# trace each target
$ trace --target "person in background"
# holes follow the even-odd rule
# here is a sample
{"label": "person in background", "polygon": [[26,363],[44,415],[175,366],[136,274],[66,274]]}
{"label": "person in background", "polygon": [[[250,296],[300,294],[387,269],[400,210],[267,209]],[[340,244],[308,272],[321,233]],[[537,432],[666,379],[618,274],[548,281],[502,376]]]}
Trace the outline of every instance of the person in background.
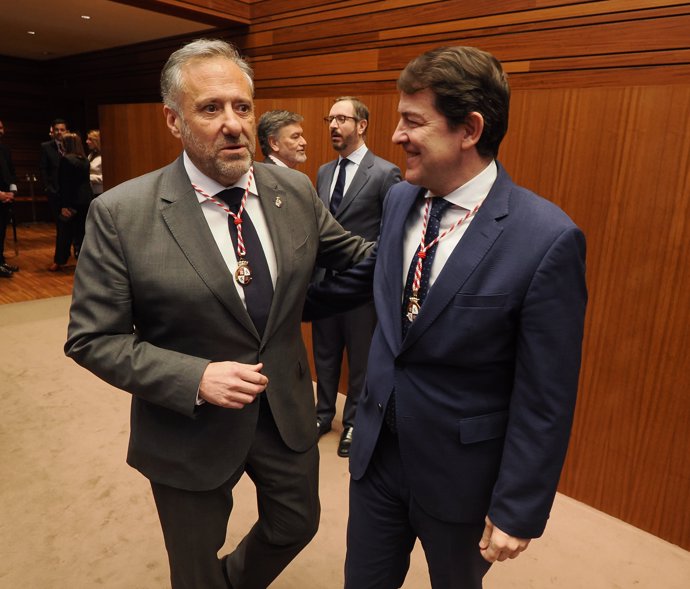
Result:
{"label": "person in background", "polygon": [[330,294],[324,283],[309,298],[332,306],[337,300],[352,301],[360,293],[372,293],[379,318],[370,349],[365,388],[358,406],[350,458],[350,494],[345,577],[345,589],[393,589],[403,585],[416,539],[423,545],[433,589],[481,589],[484,576],[493,562],[515,558],[543,533],[553,503],[568,444],[576,401],[587,295],[585,276],[585,235],[556,205],[514,183],[496,158],[508,127],[510,87],[500,62],[488,53],[472,47],[444,47],[427,52],[409,62],[398,78],[400,120],[392,138],[406,155],[405,181],[394,186],[386,200],[377,252],[349,274],[334,276]]}
{"label": "person in background", "polygon": [[[374,242],[378,236],[384,200],[391,186],[401,181],[401,173],[397,166],[375,155],[365,144],[369,123],[369,109],[359,98],[344,96],[336,99],[325,119],[332,146],[338,157],[320,167],[317,174],[317,193],[343,228]],[[343,429],[337,450],[339,456],[347,458],[354,433],[353,429],[357,405],[363,385],[369,347],[376,322],[375,306],[371,302],[353,310],[314,322],[312,327],[314,360],[317,379],[317,426],[320,436],[329,432],[335,415],[343,352],[348,354],[348,386],[342,418]],[[322,279],[326,273],[322,268],[315,273],[315,281]]]}
{"label": "person in background", "polygon": [[[40,154],[39,169],[50,211],[56,226],[55,250],[54,260],[58,252],[58,239],[61,210],[59,199],[59,164],[64,152],[62,137],[68,130],[68,125],[64,119],[58,118],[52,121],[49,132],[51,139],[40,144]],[[58,265],[54,262],[49,268],[50,272],[59,270]]]}
{"label": "person in background", "polygon": [[296,113],[285,110],[275,110],[262,113],[258,123],[257,131],[261,150],[265,158],[264,162],[294,168],[307,161],[306,150],[307,142],[303,135],[303,129],[301,125],[303,117]]}
{"label": "person in background", "polygon": [[[256,128],[252,69],[233,46],[221,40],[200,39],[175,50],[162,70],[161,87],[166,124],[174,137],[181,140],[184,151],[174,163],[109,190],[91,202],[84,245],[76,271],[65,353],[96,375],[133,395],[128,463],[149,478],[167,550],[173,589],[266,588],[317,533],[320,511],[318,494],[319,464],[312,379],[301,333],[301,314],[315,263],[341,271],[369,255],[372,245],[342,229],[319,200],[308,177],[295,170],[254,161]],[[257,488],[258,520],[236,547],[219,561],[218,552],[225,542],[233,503],[233,488],[245,472]]]}
{"label": "person in background", "polygon": [[65,153],[60,159],[58,175],[59,191],[58,195],[60,211],[57,226],[56,250],[53,264],[49,267],[49,271],[54,272],[62,269],[69,259],[71,246],[73,245],[75,258],[78,258],[84,236],[86,216],[90,203],[93,197],[89,177],[89,163],[85,154],[81,137],[76,133],[67,132],[62,135],[62,145]]}
{"label": "person in background", "polygon": [[99,196],[103,191],[102,164],[101,147],[100,130],[92,130],[87,133],[86,143],[89,151],[87,156],[90,166],[90,181],[93,197]]}
{"label": "person in background", "polygon": [[6,234],[6,228],[12,217],[12,207],[17,191],[16,176],[9,148],[4,145],[1,141],[5,133],[4,124],[0,120],[0,278],[11,278],[14,272],[18,272],[20,267],[7,263],[4,254],[4,249]]}
{"label": "person in background", "polygon": [[52,121],[50,129],[51,140],[41,143],[40,150],[40,160],[39,164],[40,174],[48,201],[50,209],[56,222],[60,214],[60,208],[58,200],[59,184],[58,173],[59,163],[64,151],[62,140],[63,135],[68,131],[68,126],[64,119],[59,118]]}

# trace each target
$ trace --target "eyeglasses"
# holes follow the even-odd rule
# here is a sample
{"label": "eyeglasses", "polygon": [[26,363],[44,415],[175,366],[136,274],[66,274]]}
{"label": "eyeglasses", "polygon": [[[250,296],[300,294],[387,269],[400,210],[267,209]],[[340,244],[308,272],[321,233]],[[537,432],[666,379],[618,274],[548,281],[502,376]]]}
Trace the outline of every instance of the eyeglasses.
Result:
{"label": "eyeglasses", "polygon": [[329,125],[335,120],[337,123],[337,125],[342,125],[349,119],[354,121],[358,121],[359,119],[355,117],[342,115],[338,115],[332,116],[324,117],[324,121]]}

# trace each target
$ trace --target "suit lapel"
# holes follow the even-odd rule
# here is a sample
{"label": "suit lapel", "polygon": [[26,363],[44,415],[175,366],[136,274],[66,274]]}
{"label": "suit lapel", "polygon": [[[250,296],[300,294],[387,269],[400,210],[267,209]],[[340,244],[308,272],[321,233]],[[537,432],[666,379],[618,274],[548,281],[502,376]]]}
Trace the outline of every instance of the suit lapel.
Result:
{"label": "suit lapel", "polygon": [[349,187],[345,194],[341,203],[337,211],[336,218],[339,218],[354,200],[370,179],[369,171],[374,164],[374,156],[371,151],[367,151],[362,160]]}
{"label": "suit lapel", "polygon": [[400,350],[402,338],[401,310],[403,283],[403,244],[405,233],[406,220],[419,195],[425,193],[426,189],[408,184],[400,184],[401,193],[394,196],[395,207],[390,204],[394,200],[389,200],[384,216],[384,222],[382,226],[381,240],[377,262],[377,272],[381,271],[382,279],[383,300],[387,302],[385,310],[377,307],[377,312],[382,331],[392,350]]}
{"label": "suit lapel", "polygon": [[192,267],[220,302],[236,319],[258,338],[258,334],[233,284],[233,278],[222,257],[198,202],[195,192],[187,175],[181,157],[170,168],[170,172],[162,183],[160,208],[162,216],[172,235]]}
{"label": "suit lapel", "polygon": [[254,165],[254,175],[262,209],[266,220],[276,257],[277,271],[276,281],[272,303],[266,327],[264,333],[264,339],[269,338],[277,317],[282,308],[281,301],[287,300],[290,285],[286,277],[293,275],[295,243],[293,237],[292,224],[289,220],[291,215],[290,199],[285,192],[272,177],[264,173],[260,166]]}
{"label": "suit lapel", "polygon": [[323,172],[317,180],[317,193],[327,209],[329,208],[330,192],[330,187],[338,160],[337,159],[324,165]]}
{"label": "suit lapel", "polygon": [[504,230],[497,221],[508,214],[508,205],[512,182],[499,164],[499,175],[476,216],[457,245],[428,293],[419,314],[408,330],[407,335],[402,345],[401,351],[407,349],[434,322],[452,300]]}

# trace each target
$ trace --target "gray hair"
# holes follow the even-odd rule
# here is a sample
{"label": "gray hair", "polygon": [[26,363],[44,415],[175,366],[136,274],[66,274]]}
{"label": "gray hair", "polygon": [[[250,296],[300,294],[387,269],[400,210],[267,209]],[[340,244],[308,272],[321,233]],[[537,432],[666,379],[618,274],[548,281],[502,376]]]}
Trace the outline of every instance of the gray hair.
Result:
{"label": "gray hair", "polygon": [[183,88],[182,68],[190,61],[196,59],[205,59],[217,57],[224,57],[236,64],[245,75],[249,83],[252,95],[254,94],[253,70],[247,61],[243,59],[235,46],[220,39],[198,39],[185,45],[171,54],[162,70],[161,77],[161,96],[164,104],[180,114],[178,100]]}
{"label": "gray hair", "polygon": [[272,152],[269,141],[269,137],[275,137],[280,130],[287,125],[300,123],[304,120],[303,116],[293,112],[285,110],[274,110],[263,113],[258,122],[257,132],[261,149],[264,156],[268,157]]}

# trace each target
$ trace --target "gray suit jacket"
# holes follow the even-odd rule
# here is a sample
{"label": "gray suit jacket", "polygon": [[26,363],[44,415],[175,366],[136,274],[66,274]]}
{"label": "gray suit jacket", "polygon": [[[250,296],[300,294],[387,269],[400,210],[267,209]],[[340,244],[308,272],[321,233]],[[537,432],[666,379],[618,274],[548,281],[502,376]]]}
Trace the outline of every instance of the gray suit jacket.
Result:
{"label": "gray suit jacket", "polygon": [[[131,429],[128,462],[151,480],[183,489],[200,490],[218,487],[242,464],[252,441],[258,414],[258,402],[237,411],[208,404],[195,405],[200,378],[209,362],[231,360],[250,364],[262,362],[270,382],[265,393],[284,442],[295,451],[305,451],[317,441],[312,383],[301,332],[300,322],[306,290],[315,264],[342,270],[366,255],[368,244],[344,231],[327,212],[304,173],[255,162],[254,176],[276,253],[278,273],[273,302],[264,336],[260,338],[232,283],[233,279],[216,245],[180,158],[169,166],[127,182],[107,192],[94,201],[89,212],[85,237],[75,277],[66,354],[107,382],[132,394]],[[279,196],[283,206],[274,204]]]}

